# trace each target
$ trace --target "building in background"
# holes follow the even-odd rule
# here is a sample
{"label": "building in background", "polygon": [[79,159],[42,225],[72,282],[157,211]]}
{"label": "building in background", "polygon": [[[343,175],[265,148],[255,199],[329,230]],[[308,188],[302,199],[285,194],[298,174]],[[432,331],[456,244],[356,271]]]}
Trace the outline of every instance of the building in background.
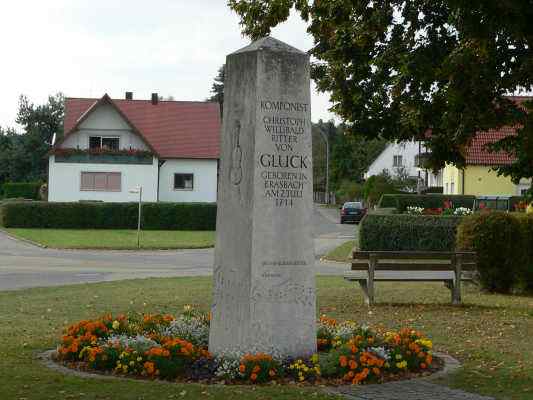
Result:
{"label": "building in background", "polygon": [[364,175],[365,180],[371,176],[378,175],[386,170],[392,177],[400,171],[410,177],[415,179],[419,179],[422,188],[438,187],[442,187],[442,173],[434,174],[430,171],[422,168],[420,162],[427,151],[422,142],[416,141],[408,141],[397,143],[389,143],[379,156],[373,161]]}
{"label": "building in background", "polygon": [[112,99],[106,94],[101,99],[67,98],[65,105],[64,137],[55,144],[49,155],[49,177],[48,181],[49,201],[56,202],[91,201],[124,202],[136,201],[138,195],[129,192],[140,185],[143,189],[143,200],[150,202],[215,202],[217,194],[218,166],[221,122],[218,103],[205,102],[161,101],[155,92],[150,100],[133,100],[132,92],[127,92],[125,99]]}
{"label": "building in background", "polygon": [[482,196],[507,196],[522,195],[529,189],[531,182],[527,180],[522,180],[518,185],[513,183],[509,177],[499,176],[492,168],[502,165],[507,165],[513,162],[513,158],[504,152],[489,152],[487,148],[487,144],[496,142],[514,133],[513,128],[505,127],[498,130],[490,130],[487,132],[481,132],[476,135],[466,150],[466,168],[460,169],[449,163],[443,170],[444,194],[460,194]]}

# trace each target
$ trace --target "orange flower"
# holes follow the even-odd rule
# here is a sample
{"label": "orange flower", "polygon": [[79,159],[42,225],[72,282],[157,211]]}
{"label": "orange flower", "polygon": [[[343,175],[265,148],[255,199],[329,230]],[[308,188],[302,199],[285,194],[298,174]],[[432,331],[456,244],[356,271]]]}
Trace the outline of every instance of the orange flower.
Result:
{"label": "orange flower", "polygon": [[241,364],[240,363],[239,370],[241,373],[244,373],[246,369],[245,365]]}
{"label": "orange flower", "polygon": [[274,377],[276,375],[276,371],[272,369],[269,371],[269,376],[272,377]]}
{"label": "orange flower", "polygon": [[372,371],[374,374],[379,376],[381,373],[380,369],[376,367],[372,368]]}
{"label": "orange flower", "polygon": [[155,366],[153,362],[148,362],[148,361],[143,364],[145,370],[148,375],[153,375],[155,371]]}
{"label": "orange flower", "polygon": [[253,373],[252,373],[250,377],[250,378],[252,381],[256,381],[257,379],[257,374]]}
{"label": "orange flower", "polygon": [[346,367],[347,365],[347,357],[345,356],[340,356],[339,359],[339,363],[341,367]]}
{"label": "orange flower", "polygon": [[252,373],[255,374],[259,373],[261,369],[259,365],[255,365],[253,369],[252,368]]}
{"label": "orange flower", "polygon": [[428,366],[424,363],[421,363],[420,365],[421,369],[426,369],[427,367]]}
{"label": "orange flower", "polygon": [[351,370],[355,370],[356,369],[358,365],[356,361],[354,360],[350,360],[349,363],[349,367]]}
{"label": "orange flower", "polygon": [[430,355],[429,354],[426,358],[426,362],[429,366],[432,362],[432,356]]}

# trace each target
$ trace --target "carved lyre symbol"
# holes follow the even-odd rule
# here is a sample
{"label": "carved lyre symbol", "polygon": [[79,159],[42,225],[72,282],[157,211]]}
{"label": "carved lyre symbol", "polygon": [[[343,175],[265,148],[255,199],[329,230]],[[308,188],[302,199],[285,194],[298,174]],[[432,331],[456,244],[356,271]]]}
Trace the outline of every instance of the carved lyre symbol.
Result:
{"label": "carved lyre symbol", "polygon": [[236,121],[236,127],[234,132],[233,145],[232,161],[231,168],[231,181],[233,185],[239,185],[242,179],[242,150],[240,146],[240,134],[241,126],[239,121]]}

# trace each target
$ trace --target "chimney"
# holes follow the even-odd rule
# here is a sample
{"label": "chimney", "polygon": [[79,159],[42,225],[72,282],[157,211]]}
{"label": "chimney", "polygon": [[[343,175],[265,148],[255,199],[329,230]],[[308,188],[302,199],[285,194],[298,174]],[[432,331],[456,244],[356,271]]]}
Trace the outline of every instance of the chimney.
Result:
{"label": "chimney", "polygon": [[133,100],[133,92],[128,91],[126,92],[125,93],[125,99],[128,100]]}
{"label": "chimney", "polygon": [[158,93],[152,93],[151,99],[152,105],[157,105],[159,100],[159,98]]}

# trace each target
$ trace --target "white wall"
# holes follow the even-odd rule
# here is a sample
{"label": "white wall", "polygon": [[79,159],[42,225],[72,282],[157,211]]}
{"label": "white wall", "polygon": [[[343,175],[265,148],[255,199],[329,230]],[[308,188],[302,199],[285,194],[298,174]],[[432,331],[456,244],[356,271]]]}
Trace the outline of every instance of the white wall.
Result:
{"label": "white wall", "polygon": [[[217,198],[217,160],[174,159],[172,160],[166,160],[160,169],[159,186],[159,200],[163,202],[216,202]],[[194,174],[194,186],[193,190],[174,190],[174,173],[190,173]]]}
{"label": "white wall", "polygon": [[[54,202],[70,202],[84,200],[97,200],[109,202],[125,202],[138,201],[138,194],[129,193],[129,190],[134,188],[139,185],[143,187],[143,201],[152,202],[157,201],[157,188],[158,160],[154,157],[152,165],[120,164],[98,164],[76,163],[56,163],[54,155],[49,158],[49,201]],[[81,171],[94,172],[121,172],[121,192],[80,191]]]}
{"label": "white wall", "polygon": [[[364,177],[366,179],[371,176],[378,175],[385,169],[392,175],[394,175],[395,169],[393,163],[394,155],[402,155],[403,159],[402,162],[409,176],[416,177],[418,176],[418,171],[415,166],[415,156],[418,155],[419,149],[419,142],[410,141],[412,142],[392,143],[388,144],[384,150],[370,166]],[[422,147],[422,152],[424,152],[424,148]]]}
{"label": "white wall", "polygon": [[85,121],[80,125],[79,130],[67,137],[60,147],[63,148],[76,148],[85,149],[89,148],[89,136],[111,136],[120,138],[120,149],[130,149],[149,150],[143,139],[133,131],[129,125],[111,105],[107,104],[102,104],[96,109],[92,111]]}

